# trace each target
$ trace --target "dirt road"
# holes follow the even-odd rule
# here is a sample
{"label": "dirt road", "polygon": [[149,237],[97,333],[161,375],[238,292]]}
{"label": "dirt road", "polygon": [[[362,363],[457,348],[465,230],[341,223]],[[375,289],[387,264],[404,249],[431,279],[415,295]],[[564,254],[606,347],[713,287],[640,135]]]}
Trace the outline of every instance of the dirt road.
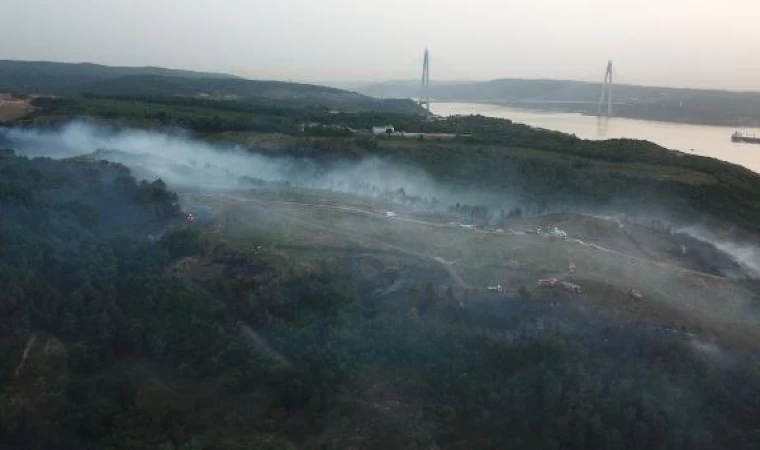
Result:
{"label": "dirt road", "polygon": [[21,360],[17,367],[15,371],[15,375],[17,376],[21,373],[28,358],[29,354],[35,343],[37,338],[36,334],[32,334],[29,338],[24,348]]}
{"label": "dirt road", "polygon": [[281,366],[289,369],[293,368],[293,364],[286,358],[282,354],[278,352],[267,343],[266,340],[256,333],[251,327],[244,323],[239,322],[238,325],[243,333],[250,339],[253,345],[259,353],[270,358],[272,360],[276,362]]}
{"label": "dirt road", "polygon": [[[425,254],[404,248],[357,233],[343,230],[340,233],[345,236],[349,236],[360,242],[416,258],[431,261],[443,267],[453,280],[460,288],[467,289],[473,288],[464,281],[448,262],[437,256]],[[378,219],[386,217],[375,213],[357,208],[326,205],[312,205],[295,202],[287,202],[273,201],[277,203],[287,203],[299,206],[305,205],[368,215]],[[298,223],[327,232],[334,233],[335,229],[323,225],[297,218],[291,216],[283,213],[273,213],[271,209],[265,209],[268,214],[275,214],[286,217],[290,221]],[[263,210],[270,201],[254,199],[238,199],[236,200],[247,202],[253,204],[255,208]]]}
{"label": "dirt road", "polygon": [[[260,200],[256,199],[255,202],[261,202],[316,208],[336,210],[370,216],[377,219],[390,220],[436,228],[452,228],[448,225],[403,217],[400,216],[389,217],[370,211],[358,208],[333,205],[307,203],[294,201]],[[592,243],[585,242],[577,239],[568,239],[568,240],[584,247],[591,248],[597,251],[614,255],[624,258],[658,266],[664,269],[673,270],[681,274],[687,274],[715,280],[726,280],[725,277],[714,275],[685,268],[676,265],[628,254]],[[363,238],[372,241],[374,245],[379,245],[417,257],[435,261],[442,265],[457,283],[462,287],[469,287],[453,269],[449,263],[438,257],[418,253],[369,238]],[[487,231],[477,230],[477,232],[493,234]],[[320,226],[320,225],[311,223],[311,225]]]}
{"label": "dirt road", "polygon": [[[268,214],[278,215],[286,220],[329,233],[336,233],[335,229],[321,224],[299,218],[284,212],[274,212],[268,206],[274,204],[278,205],[331,210],[367,216],[377,220],[390,220],[433,228],[451,228],[449,225],[398,216],[390,217],[379,213],[356,207],[281,200],[269,200],[247,197],[232,193],[226,194],[201,194],[205,196],[222,196],[226,199],[245,203]],[[426,254],[398,246],[358,233],[345,230],[341,230],[341,235],[347,236],[361,243],[416,258],[430,261],[440,265],[450,276],[457,286],[463,289],[470,289],[475,288],[466,282],[453,267],[451,263],[435,255]],[[725,277],[718,276],[697,271],[672,264],[632,255],[581,240],[569,238],[569,242],[603,253],[617,256],[626,259],[656,266],[677,273],[695,276],[705,279],[726,281]],[[483,230],[469,231],[471,232],[494,234]]]}
{"label": "dirt road", "polygon": [[[273,211],[268,205],[275,204],[289,205],[300,207],[309,207],[334,210],[365,215],[380,220],[392,220],[396,218],[387,218],[383,215],[358,208],[330,205],[315,204],[287,201],[254,199],[233,194],[200,194],[206,196],[222,196],[226,199],[248,204],[254,208],[267,214],[281,217],[288,221],[306,226],[310,228],[333,234],[335,229],[321,224],[295,217],[286,213]],[[441,266],[450,276],[457,286],[463,289],[472,289],[453,268],[451,264],[438,256],[425,254],[401,247],[348,230],[341,230],[340,235],[350,237],[356,241],[373,247],[380,248],[415,258],[433,262]]]}

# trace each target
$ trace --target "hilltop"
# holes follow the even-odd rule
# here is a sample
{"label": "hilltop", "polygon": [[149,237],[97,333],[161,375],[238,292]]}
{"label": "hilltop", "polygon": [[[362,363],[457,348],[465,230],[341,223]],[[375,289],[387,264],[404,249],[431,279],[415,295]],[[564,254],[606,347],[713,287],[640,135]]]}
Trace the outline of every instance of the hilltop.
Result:
{"label": "hilltop", "polygon": [[50,94],[68,96],[91,94],[115,96],[174,97],[185,97],[215,100],[237,100],[245,102],[253,101],[287,105],[294,107],[320,107],[348,111],[383,111],[413,114],[423,114],[424,110],[409,100],[379,100],[360,94],[339,89],[315,85],[275,81],[248,80],[230,75],[150,67],[131,68],[127,67],[112,67],[94,64],[76,64],[49,62],[0,61],[0,93],[29,94]]}
{"label": "hilltop", "polygon": [[238,78],[233,75],[153,67],[118,67],[89,63],[67,63],[44,61],[28,61],[0,60],[0,92],[39,92],[57,94],[78,93],[86,90],[96,83],[127,76],[138,76],[149,75],[166,76],[182,78],[200,78],[233,79]]}

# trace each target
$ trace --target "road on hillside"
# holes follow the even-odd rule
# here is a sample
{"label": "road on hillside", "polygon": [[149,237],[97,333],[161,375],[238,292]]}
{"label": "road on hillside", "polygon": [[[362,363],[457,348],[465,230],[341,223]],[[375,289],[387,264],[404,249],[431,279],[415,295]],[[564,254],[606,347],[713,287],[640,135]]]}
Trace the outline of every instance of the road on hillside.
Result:
{"label": "road on hillside", "polygon": [[[386,217],[373,212],[358,208],[330,205],[325,205],[273,200],[265,200],[242,197],[234,194],[201,194],[205,196],[223,196],[227,199],[245,203],[267,214],[279,216],[289,221],[330,233],[336,233],[335,229],[321,224],[295,217],[286,213],[273,211],[266,206],[270,204],[282,204],[303,207],[315,207],[365,215],[378,219]],[[404,248],[354,232],[341,230],[341,235],[351,237],[360,242],[408,256],[433,262],[442,267],[450,276],[457,286],[463,289],[473,289],[474,287],[465,282],[459,274],[455,271],[450,263],[435,255],[429,255]]]}
{"label": "road on hillside", "polygon": [[[703,272],[681,267],[676,265],[628,254],[596,244],[583,241],[579,239],[568,239],[569,241],[587,248],[629,259],[654,265],[664,268],[677,271],[678,273],[694,275],[709,279],[720,280],[726,280],[726,277],[710,274]],[[372,217],[378,219],[386,219],[387,216],[356,207],[352,207],[292,201],[268,200],[261,200],[257,199],[256,201],[297,206],[336,210],[360,214]],[[400,216],[396,216],[388,219],[430,227],[439,228],[451,228],[451,226],[444,224],[408,218]],[[415,255],[427,259],[432,259],[441,264],[450,272],[455,279],[461,280],[451,267],[450,263],[438,257],[412,252]],[[389,244],[381,243],[385,245],[408,253],[411,252]],[[495,234],[488,231],[480,230],[475,230],[475,232]],[[634,243],[639,247],[638,241]],[[641,251],[646,255],[648,253]]]}
{"label": "road on hillside", "polygon": [[[274,212],[266,206],[273,204],[331,210],[367,216],[377,220],[392,220],[435,228],[452,228],[448,225],[416,219],[411,219],[399,216],[389,217],[385,215],[357,207],[282,200],[270,200],[246,197],[235,194],[217,194],[201,194],[205,196],[222,196],[228,199],[249,204],[255,208],[270,214],[276,214],[287,220],[330,233],[335,233],[335,229],[318,223],[298,218],[283,212]],[[445,260],[439,256],[426,254],[384,242],[359,233],[348,231],[341,231],[342,235],[349,236],[360,242],[416,258],[434,262],[440,266],[446,271],[457,286],[463,289],[474,289],[475,287],[467,283],[454,268],[451,262]],[[726,280],[725,277],[710,274],[686,268],[673,264],[640,257],[628,254],[596,244],[570,238],[569,242],[600,252],[674,271],[680,274],[687,274],[710,280]],[[474,230],[469,232],[496,234],[485,230]]]}

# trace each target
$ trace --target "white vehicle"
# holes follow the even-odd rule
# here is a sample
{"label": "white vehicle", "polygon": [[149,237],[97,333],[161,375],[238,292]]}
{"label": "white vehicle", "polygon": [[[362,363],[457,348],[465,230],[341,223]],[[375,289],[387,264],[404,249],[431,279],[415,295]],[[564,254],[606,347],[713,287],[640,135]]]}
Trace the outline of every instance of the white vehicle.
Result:
{"label": "white vehicle", "polygon": [[487,291],[492,292],[496,292],[501,293],[503,292],[503,288],[501,284],[494,286],[487,286]]}
{"label": "white vehicle", "polygon": [[582,294],[582,289],[579,285],[572,283],[564,281],[562,281],[561,283],[560,281],[560,286],[565,290],[566,290],[575,294]]}
{"label": "white vehicle", "polygon": [[566,240],[568,236],[566,232],[556,227],[554,227],[550,234],[552,236],[550,237],[558,238],[562,240]]}

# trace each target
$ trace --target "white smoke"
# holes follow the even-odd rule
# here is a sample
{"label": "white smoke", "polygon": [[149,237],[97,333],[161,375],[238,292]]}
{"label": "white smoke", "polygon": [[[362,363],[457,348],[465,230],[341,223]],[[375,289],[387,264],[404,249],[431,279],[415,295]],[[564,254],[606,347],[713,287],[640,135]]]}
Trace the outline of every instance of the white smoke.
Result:
{"label": "white smoke", "polygon": [[445,187],[435,181],[423,170],[393,164],[376,158],[321,165],[313,160],[267,156],[228,144],[213,144],[193,138],[183,133],[170,133],[133,129],[113,130],[77,120],[58,129],[17,128],[0,128],[0,133],[19,154],[32,157],[69,158],[84,155],[124,164],[131,169],[137,178],[151,179],[160,178],[174,188],[189,187],[204,189],[232,189],[250,186],[244,179],[255,179],[267,182],[280,182],[298,186],[369,195],[377,195],[402,189],[406,196],[429,200],[439,199],[441,208],[457,202],[476,203],[486,197],[483,193]]}
{"label": "white smoke", "polygon": [[[193,138],[180,132],[170,133],[133,129],[114,130],[83,121],[75,121],[57,129],[15,128],[0,128],[0,136],[22,155],[64,158],[86,155],[124,164],[132,170],[136,177],[150,180],[160,178],[173,188],[220,189],[239,189],[253,186],[244,179],[256,179],[266,182],[282,182],[290,185],[375,196],[403,189],[406,196],[439,201],[438,207],[442,209],[457,203],[481,204],[493,209],[509,209],[520,205],[511,198],[502,194],[463,189],[459,186],[446,186],[436,181],[421,169],[391,163],[375,158],[319,165],[315,160],[267,156],[233,145],[213,144]],[[753,277],[760,277],[760,248],[754,245],[721,239],[704,227],[691,226],[676,231],[712,244],[737,262]],[[606,215],[602,217],[624,226],[619,217]],[[430,200],[419,205],[432,206]]]}
{"label": "white smoke", "polygon": [[123,163],[139,173],[149,172],[162,178],[170,184],[203,186],[216,184],[231,187],[238,176],[250,176],[268,180],[282,178],[282,164],[274,164],[270,159],[246,154],[232,147],[218,148],[182,135],[130,129],[117,131],[101,128],[85,122],[73,122],[58,130],[46,130],[13,128],[4,130],[4,135],[21,154],[29,156],[45,156],[55,158],[65,158],[96,153],[95,157]]}
{"label": "white smoke", "polygon": [[753,278],[760,278],[760,248],[753,243],[741,242],[719,237],[714,233],[704,227],[698,226],[687,226],[674,231],[685,234],[695,239],[712,244],[720,251],[730,256],[732,260],[738,264]]}

